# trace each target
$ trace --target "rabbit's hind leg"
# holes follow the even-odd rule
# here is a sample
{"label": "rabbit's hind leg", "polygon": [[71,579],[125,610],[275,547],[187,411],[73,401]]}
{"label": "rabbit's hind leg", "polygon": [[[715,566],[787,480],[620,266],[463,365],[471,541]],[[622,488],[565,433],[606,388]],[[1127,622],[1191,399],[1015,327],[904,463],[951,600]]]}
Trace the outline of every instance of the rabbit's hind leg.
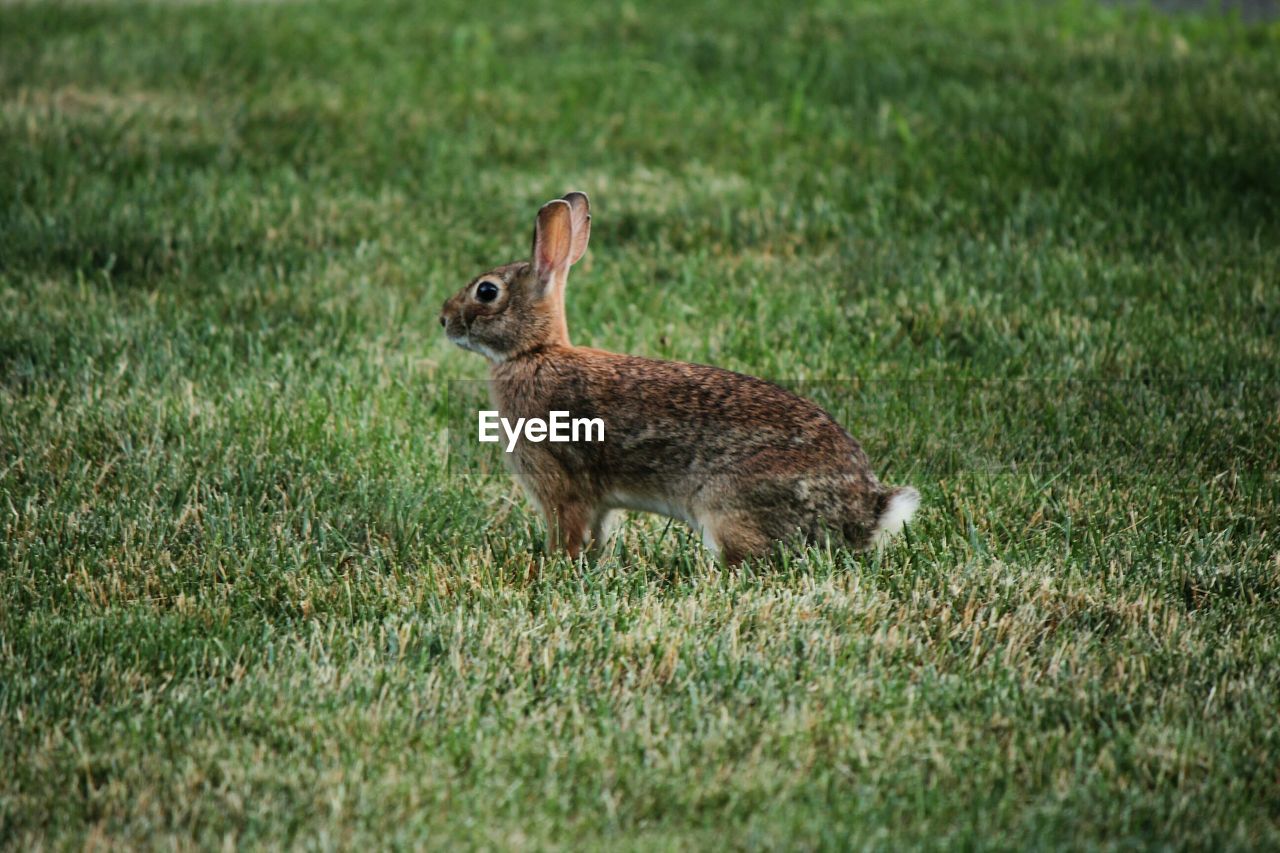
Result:
{"label": "rabbit's hind leg", "polygon": [[614,509],[597,508],[591,519],[589,527],[589,535],[586,545],[589,554],[594,558],[603,554],[623,517],[621,511]]}
{"label": "rabbit's hind leg", "polygon": [[772,545],[772,539],[754,514],[743,510],[711,511],[702,514],[699,519],[705,545],[729,567],[734,567],[748,558],[769,556]]}

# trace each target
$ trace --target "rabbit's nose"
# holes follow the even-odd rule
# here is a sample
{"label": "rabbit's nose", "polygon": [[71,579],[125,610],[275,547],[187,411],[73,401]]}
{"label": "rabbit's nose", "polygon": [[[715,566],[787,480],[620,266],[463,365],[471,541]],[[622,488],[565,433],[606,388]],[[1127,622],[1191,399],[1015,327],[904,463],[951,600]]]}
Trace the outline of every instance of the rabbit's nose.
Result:
{"label": "rabbit's nose", "polygon": [[439,322],[441,327],[445,327],[447,324],[446,316],[442,313],[439,318]]}

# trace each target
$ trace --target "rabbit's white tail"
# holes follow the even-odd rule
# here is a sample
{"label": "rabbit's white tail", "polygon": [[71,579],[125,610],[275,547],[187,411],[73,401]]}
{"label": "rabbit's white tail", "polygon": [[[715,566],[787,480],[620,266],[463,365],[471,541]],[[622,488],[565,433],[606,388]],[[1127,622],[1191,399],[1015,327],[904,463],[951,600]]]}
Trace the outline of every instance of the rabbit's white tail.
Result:
{"label": "rabbit's white tail", "polygon": [[893,535],[897,534],[913,516],[919,506],[921,497],[918,491],[911,487],[900,487],[887,494],[884,506],[872,531],[871,541],[878,548],[883,547]]}

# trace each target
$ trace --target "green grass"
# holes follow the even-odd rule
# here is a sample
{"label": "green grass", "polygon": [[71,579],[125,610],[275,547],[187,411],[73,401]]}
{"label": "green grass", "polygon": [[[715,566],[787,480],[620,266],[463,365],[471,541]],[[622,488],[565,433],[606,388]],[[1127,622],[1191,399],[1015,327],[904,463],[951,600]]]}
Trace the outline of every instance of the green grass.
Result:
{"label": "green grass", "polygon": [[[1068,4],[577,3],[0,5],[0,846],[383,845],[610,848],[1004,846],[1277,847],[1280,837],[1280,26]],[[543,529],[492,459],[469,457],[450,393],[484,376],[481,359],[448,346],[435,321],[442,299],[479,270],[522,255],[538,204],[573,187],[594,198],[594,243],[569,287],[574,340],[640,354],[710,362],[793,383],[829,405],[865,443],[886,480],[916,484],[926,497],[917,525],[882,557],[811,551],[773,569],[730,573],[710,563],[683,529],[635,518],[610,556],[585,569],[543,556]],[[523,579],[530,554],[545,563],[540,581]]]}

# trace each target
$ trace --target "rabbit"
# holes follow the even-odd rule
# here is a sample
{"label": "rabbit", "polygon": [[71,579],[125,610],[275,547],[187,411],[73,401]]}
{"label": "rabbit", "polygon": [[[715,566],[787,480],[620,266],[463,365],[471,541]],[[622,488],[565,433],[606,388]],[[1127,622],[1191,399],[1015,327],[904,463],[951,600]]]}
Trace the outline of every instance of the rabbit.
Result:
{"label": "rabbit", "polygon": [[490,396],[502,418],[544,418],[555,409],[605,422],[603,441],[564,443],[520,441],[506,457],[514,475],[547,523],[549,547],[573,558],[599,551],[623,510],[656,512],[688,524],[714,554],[730,567],[750,558],[768,558],[781,543],[827,542],[854,550],[881,545],[911,519],[921,500],[916,488],[881,485],[859,443],[818,405],[766,381],[715,367],[631,356],[570,344],[564,306],[567,275],[588,249],[591,218],[588,197],[577,191],[543,205],[537,213],[531,258],[483,272],[445,302],[439,320],[450,341],[489,360]]}

